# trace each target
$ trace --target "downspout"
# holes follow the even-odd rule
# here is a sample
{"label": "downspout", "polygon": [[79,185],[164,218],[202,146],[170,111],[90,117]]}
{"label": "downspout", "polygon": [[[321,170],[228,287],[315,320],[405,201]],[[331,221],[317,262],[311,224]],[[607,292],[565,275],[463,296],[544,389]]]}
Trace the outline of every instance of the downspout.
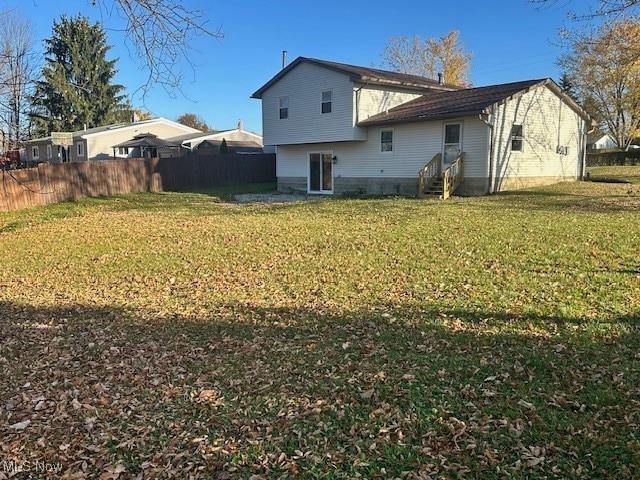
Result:
{"label": "downspout", "polygon": [[[582,153],[581,177],[581,180],[584,180],[586,175],[586,163],[587,149],[588,135],[592,133],[596,130],[596,125],[593,123],[591,123],[591,129],[587,130],[586,127],[583,134]],[[586,120],[585,123],[586,125]]]}
{"label": "downspout", "polygon": [[494,147],[493,134],[494,124],[483,118],[483,114],[489,116],[489,113],[485,110],[478,115],[479,120],[489,127],[489,160],[488,164],[489,176],[488,181],[489,179],[488,193],[490,194],[494,193]]}

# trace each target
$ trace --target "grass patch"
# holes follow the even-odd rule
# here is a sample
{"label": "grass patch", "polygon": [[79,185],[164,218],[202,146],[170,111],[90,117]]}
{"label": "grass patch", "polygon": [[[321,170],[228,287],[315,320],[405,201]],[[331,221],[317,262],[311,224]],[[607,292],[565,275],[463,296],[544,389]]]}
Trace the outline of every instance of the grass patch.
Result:
{"label": "grass patch", "polygon": [[602,166],[598,167],[588,167],[587,172],[591,181],[602,182],[621,183],[640,184],[640,166]]}
{"label": "grass patch", "polygon": [[289,204],[237,204],[220,201],[231,194],[219,191],[151,194],[92,200],[0,215],[0,252],[0,360],[4,375],[0,390],[0,430],[3,452],[19,461],[60,463],[69,476],[171,477],[218,478],[469,478],[635,478],[639,477],[640,357],[640,264],[637,253],[640,224],[629,220],[640,211],[640,196],[628,196],[626,185],[582,182],[487,197],[440,202],[405,199],[330,199]]}

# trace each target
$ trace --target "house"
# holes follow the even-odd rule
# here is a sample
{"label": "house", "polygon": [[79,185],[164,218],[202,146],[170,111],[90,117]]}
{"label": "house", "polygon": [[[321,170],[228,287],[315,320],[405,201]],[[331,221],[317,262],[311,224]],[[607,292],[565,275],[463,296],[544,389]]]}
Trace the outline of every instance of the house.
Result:
{"label": "house", "polygon": [[[153,119],[127,123],[116,124],[80,130],[72,133],[72,144],[69,148],[69,161],[100,160],[118,158],[128,158],[134,156],[134,150],[126,146],[120,146],[114,150],[113,147],[129,141],[142,134],[153,135],[160,139],[167,139],[181,135],[198,133],[203,134],[198,130],[161,117]],[[50,136],[31,140],[25,142],[29,161],[33,163],[66,161],[66,153],[63,148],[54,145],[53,138]]]}
{"label": "house", "polygon": [[175,142],[179,142],[193,153],[200,155],[205,155],[218,154],[223,138],[226,142],[230,153],[244,154],[263,153],[263,144],[261,136],[244,130],[242,121],[239,121],[236,129],[208,132],[204,132],[192,133],[178,136],[168,139]]}
{"label": "house", "polygon": [[610,134],[593,133],[588,135],[587,140],[587,149],[590,150],[609,149],[613,149],[617,148],[617,143]]}
{"label": "house", "polygon": [[460,88],[422,77],[303,57],[299,57],[283,69],[251,96],[262,100],[263,137],[265,145],[277,145],[277,174],[279,190],[326,194],[362,193],[373,194],[414,194],[435,188],[463,195],[478,195],[580,178],[583,174],[587,131],[590,126],[590,117],[549,78],[475,88]]}

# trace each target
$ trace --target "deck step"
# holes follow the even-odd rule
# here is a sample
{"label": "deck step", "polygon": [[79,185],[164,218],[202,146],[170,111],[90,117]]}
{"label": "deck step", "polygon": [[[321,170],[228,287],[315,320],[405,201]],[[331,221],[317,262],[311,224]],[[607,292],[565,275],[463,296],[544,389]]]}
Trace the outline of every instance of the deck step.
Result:
{"label": "deck step", "polygon": [[434,197],[442,197],[443,191],[443,178],[435,178],[430,182],[429,186],[425,188],[424,193],[429,196]]}

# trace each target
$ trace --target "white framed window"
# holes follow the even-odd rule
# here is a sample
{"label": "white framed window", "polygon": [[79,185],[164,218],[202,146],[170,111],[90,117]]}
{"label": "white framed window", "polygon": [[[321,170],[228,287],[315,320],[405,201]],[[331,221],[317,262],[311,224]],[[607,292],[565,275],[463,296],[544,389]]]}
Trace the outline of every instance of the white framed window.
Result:
{"label": "white framed window", "polygon": [[118,154],[122,156],[128,156],[129,152],[129,148],[127,147],[119,147],[118,150]]}
{"label": "white framed window", "polygon": [[279,99],[279,118],[282,119],[286,119],[288,118],[289,98],[287,97],[283,97]]}
{"label": "white framed window", "polygon": [[380,153],[393,153],[393,139],[394,133],[393,129],[385,129],[380,131]]}
{"label": "white framed window", "polygon": [[37,146],[33,146],[32,149],[32,159],[37,160],[35,159],[39,159],[39,147]]}
{"label": "white framed window", "polygon": [[511,151],[523,151],[524,140],[523,129],[523,124],[513,124],[511,132]]}
{"label": "white framed window", "polygon": [[79,142],[77,143],[76,144],[76,149],[77,157],[84,157],[84,144],[83,142]]}
{"label": "white framed window", "polygon": [[53,155],[52,152],[52,145],[48,145],[46,146],[46,150],[47,158],[50,159],[51,159]]}
{"label": "white framed window", "polygon": [[332,92],[333,91],[329,90],[327,91],[323,91],[322,94],[321,113],[323,114],[327,113],[331,113],[332,109]]}

